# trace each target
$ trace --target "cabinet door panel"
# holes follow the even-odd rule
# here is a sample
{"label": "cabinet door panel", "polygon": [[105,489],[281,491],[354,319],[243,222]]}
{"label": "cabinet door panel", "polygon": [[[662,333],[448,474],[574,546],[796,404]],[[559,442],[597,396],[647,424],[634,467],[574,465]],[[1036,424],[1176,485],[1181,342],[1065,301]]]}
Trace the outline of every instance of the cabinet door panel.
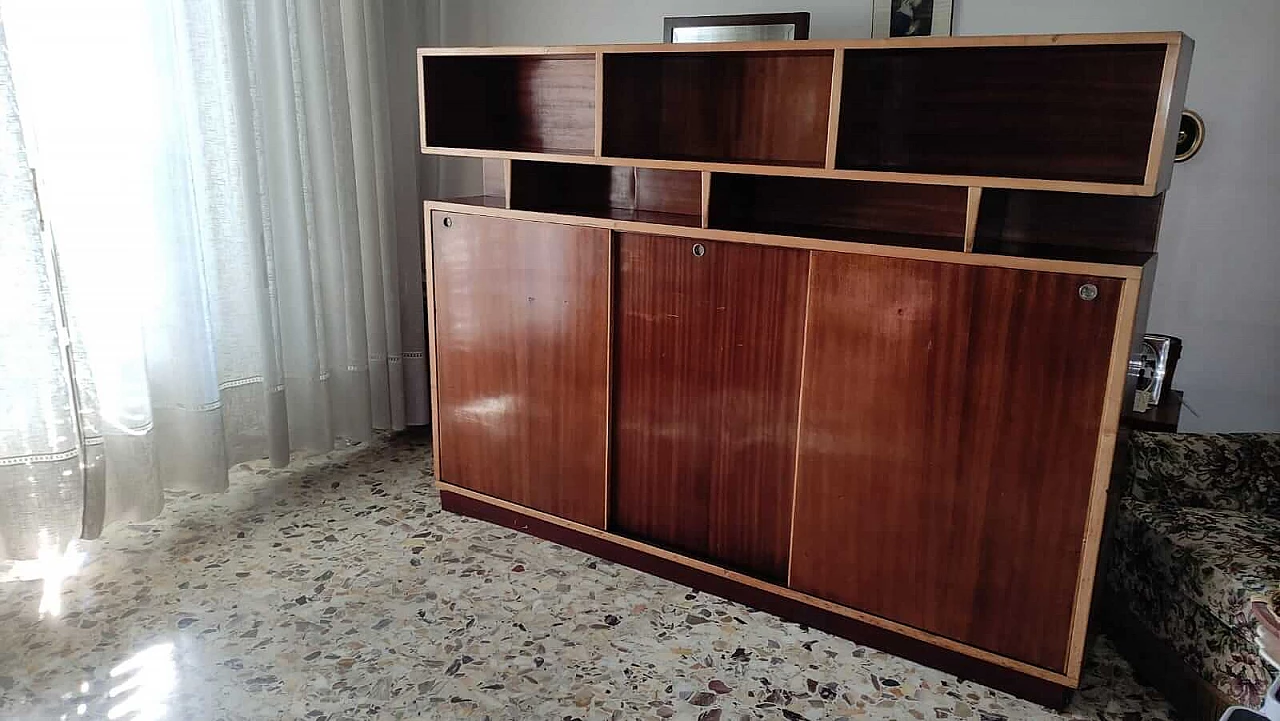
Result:
{"label": "cabinet door panel", "polygon": [[[798,464],[792,586],[799,590],[1047,668],[1063,669],[1121,281],[1036,272],[862,256],[814,253]],[[1086,281],[1099,286],[1097,299],[1084,302],[1076,291]]]}
{"label": "cabinet door panel", "polygon": [[690,239],[623,233],[619,235],[615,333],[614,472],[610,493],[610,529],[772,580],[785,580],[789,547],[798,400],[808,262],[806,251],[703,241],[705,256],[694,256]]}
{"label": "cabinet door panel", "polygon": [[434,289],[440,469],[441,480],[589,525],[603,528],[605,511],[608,380],[609,241],[607,230],[440,212],[432,213],[432,253]]}
{"label": "cabinet door panel", "polygon": [[[981,529],[965,551],[978,577],[968,629],[975,643],[1048,668],[1064,670],[1113,343],[1123,281],[983,267],[975,288],[959,478],[971,494],[983,498]],[[1098,297],[1087,302],[1078,291],[1086,282],[1098,287]]]}

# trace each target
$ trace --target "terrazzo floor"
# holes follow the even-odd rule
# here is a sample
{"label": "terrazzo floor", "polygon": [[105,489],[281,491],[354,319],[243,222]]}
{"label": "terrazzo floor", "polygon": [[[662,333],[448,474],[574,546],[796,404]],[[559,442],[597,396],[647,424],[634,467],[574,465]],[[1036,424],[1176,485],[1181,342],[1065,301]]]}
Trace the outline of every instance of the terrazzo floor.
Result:
{"label": "terrazzo floor", "polygon": [[40,618],[41,584],[35,580],[0,582],[0,717],[28,719],[308,719],[432,718],[453,719],[970,719],[977,721],[1084,719],[1163,721],[1173,717],[1156,693],[1138,684],[1104,638],[1095,645],[1073,705],[1061,714],[937,671],[547,542],[442,511],[428,469],[428,438],[412,435],[387,438],[273,470],[255,462],[236,467],[228,494],[172,495],[163,514],[152,522],[113,527],[86,548],[83,566],[60,587],[61,613]]}

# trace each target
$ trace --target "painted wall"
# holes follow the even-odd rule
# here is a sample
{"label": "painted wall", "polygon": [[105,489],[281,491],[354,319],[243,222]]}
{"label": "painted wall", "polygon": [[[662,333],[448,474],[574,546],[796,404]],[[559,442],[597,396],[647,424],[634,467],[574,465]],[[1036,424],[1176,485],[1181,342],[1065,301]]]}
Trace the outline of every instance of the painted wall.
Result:
{"label": "painted wall", "polygon": [[[1205,146],[1196,158],[1177,167],[1166,201],[1159,264],[1148,330],[1183,337],[1185,348],[1175,381],[1198,416],[1183,412],[1183,430],[1280,430],[1280,80],[1280,3],[1275,0],[1127,0],[955,0],[954,34],[987,34],[1183,30],[1197,41],[1187,104],[1204,116],[1208,129]],[[650,0],[643,2],[568,0],[439,0],[441,45],[565,44],[661,41],[662,16],[783,11],[807,8],[811,13],[814,38],[870,37],[871,0],[809,0],[792,4],[755,0]],[[473,173],[441,163],[441,187],[458,191],[479,182]]]}

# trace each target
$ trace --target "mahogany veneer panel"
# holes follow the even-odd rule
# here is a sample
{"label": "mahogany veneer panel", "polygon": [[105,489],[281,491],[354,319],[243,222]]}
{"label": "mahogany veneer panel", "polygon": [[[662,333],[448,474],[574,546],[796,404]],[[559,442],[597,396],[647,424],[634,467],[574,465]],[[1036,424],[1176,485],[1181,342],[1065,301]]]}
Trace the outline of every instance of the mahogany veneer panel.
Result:
{"label": "mahogany veneer panel", "polygon": [[1166,51],[1165,44],[1080,46],[916,48],[845,51],[836,168],[1140,184],[1145,180]]}
{"label": "mahogany veneer panel", "polygon": [[[790,583],[793,588],[1048,669],[1064,671],[1087,509],[1122,280],[846,254],[813,254],[796,494],[796,519]],[[1077,288],[1087,281],[1100,288],[1097,300],[1081,301]]]}
{"label": "mahogany veneer panel", "polygon": [[1139,253],[1155,252],[1164,196],[1146,197],[1100,196],[1072,193],[986,189],[982,193],[974,250],[997,252],[1000,247],[1009,244],[1027,244]]}
{"label": "mahogany veneer panel", "polygon": [[695,240],[620,232],[615,304],[613,481],[610,490],[609,529],[771,580],[785,581],[787,571],[808,253],[797,250],[704,241],[705,257],[693,256]]}
{"label": "mahogany veneer panel", "polygon": [[648,218],[655,222],[670,222],[698,226],[701,221],[701,172],[580,164],[536,162],[512,160],[512,207],[518,209],[589,215],[595,217]]}
{"label": "mahogany veneer panel", "polygon": [[958,187],[864,182],[826,179],[714,173],[712,179],[708,226],[722,229],[954,250],[962,250],[966,219],[967,189]]}
{"label": "mahogany veneer panel", "polygon": [[594,151],[595,123],[595,59],[593,54],[554,56],[532,56],[424,57],[425,143],[431,146],[577,154],[590,154]]}
{"label": "mahogany veneer panel", "polygon": [[431,253],[434,282],[435,377],[438,383],[439,471],[442,480],[588,525],[603,528],[607,469],[609,277],[609,238],[606,230],[438,212],[432,213]]}
{"label": "mahogany veneer panel", "polygon": [[[980,532],[968,540],[966,552],[979,581],[970,631],[978,646],[1007,650],[1008,655],[1057,670],[1064,669],[1072,613],[1093,476],[1123,282],[1117,279],[977,267],[973,317],[965,392],[964,443],[957,477],[968,480],[966,492],[985,495],[983,506],[969,506],[984,521]],[[1098,287],[1098,298],[1088,302],[1079,298],[1079,287],[1087,282]]]}
{"label": "mahogany veneer panel", "polygon": [[828,116],[834,53],[830,51],[799,51],[607,54],[604,59],[603,150],[605,156],[736,162],[821,167],[825,164]]}

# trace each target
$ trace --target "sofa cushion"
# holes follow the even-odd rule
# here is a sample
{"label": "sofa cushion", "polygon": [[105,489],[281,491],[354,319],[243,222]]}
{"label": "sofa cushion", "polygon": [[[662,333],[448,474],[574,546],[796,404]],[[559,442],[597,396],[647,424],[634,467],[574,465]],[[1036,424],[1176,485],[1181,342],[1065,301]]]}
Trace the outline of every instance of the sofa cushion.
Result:
{"label": "sofa cushion", "polygon": [[1152,591],[1165,593],[1178,590],[1229,627],[1253,628],[1254,622],[1246,607],[1252,598],[1264,598],[1280,608],[1280,521],[1269,517],[1225,511],[1144,503],[1135,499],[1124,499],[1118,521],[1117,538],[1135,558],[1137,563],[1153,569],[1159,585]]}
{"label": "sofa cushion", "polygon": [[1280,520],[1280,433],[1190,434],[1134,432],[1130,438],[1131,459],[1128,471],[1131,496],[1146,502],[1250,513],[1259,513]]}
{"label": "sofa cushion", "polygon": [[1181,593],[1147,594],[1140,597],[1131,592],[1136,578],[1150,580],[1146,573],[1150,569],[1130,568],[1120,562],[1111,564],[1107,576],[1110,596],[1127,609],[1129,615],[1141,619],[1140,624],[1166,644],[1179,660],[1235,703],[1250,707],[1259,706],[1272,679],[1270,667],[1261,658],[1254,640],[1239,629],[1228,627]]}
{"label": "sofa cushion", "polygon": [[1253,640],[1256,624],[1245,608],[1250,599],[1263,598],[1280,608],[1280,522],[1265,516],[1146,503],[1129,498],[1123,500],[1115,526],[1114,553],[1108,573],[1108,584],[1153,631],[1178,651],[1184,661],[1217,687],[1242,702],[1256,703],[1270,682],[1269,669],[1261,659]]}

